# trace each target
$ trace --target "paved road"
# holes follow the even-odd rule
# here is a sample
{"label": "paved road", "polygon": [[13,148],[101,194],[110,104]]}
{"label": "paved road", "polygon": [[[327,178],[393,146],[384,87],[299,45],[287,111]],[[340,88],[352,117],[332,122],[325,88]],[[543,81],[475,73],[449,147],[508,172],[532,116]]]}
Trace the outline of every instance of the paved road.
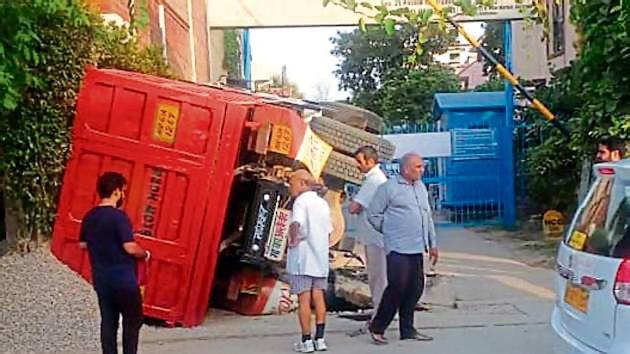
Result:
{"label": "paved road", "polygon": [[[393,340],[387,347],[373,346],[366,336],[351,337],[346,333],[361,327],[361,323],[331,315],[328,325],[328,339],[331,353],[393,353],[402,354],[419,352],[453,354],[544,354],[551,353],[553,334],[548,321],[554,298],[552,287],[553,272],[548,269],[530,267],[526,263],[514,260],[514,256],[503,244],[485,240],[484,235],[467,230],[452,228],[443,228],[439,230],[442,253],[441,262],[437,270],[441,275],[424,299],[429,304],[430,312],[417,313],[417,327],[436,338],[433,342],[412,343]],[[268,354],[291,353],[292,344],[297,338],[297,325],[294,315],[248,318],[225,314],[216,314],[202,326],[194,329],[166,329],[144,328],[142,334],[141,353],[191,353]],[[393,339],[397,337],[396,326],[388,336]]]}

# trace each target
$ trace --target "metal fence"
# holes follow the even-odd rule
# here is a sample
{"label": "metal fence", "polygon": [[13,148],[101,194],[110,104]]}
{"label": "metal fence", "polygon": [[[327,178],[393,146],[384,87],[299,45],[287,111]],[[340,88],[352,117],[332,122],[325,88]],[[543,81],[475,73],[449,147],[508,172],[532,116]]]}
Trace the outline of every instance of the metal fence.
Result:
{"label": "metal fence", "polygon": [[[501,163],[499,151],[499,128],[479,128],[477,129],[451,129],[452,155],[445,157],[435,157],[425,158],[426,169],[422,179],[429,192],[430,200],[436,222],[443,225],[478,225],[499,224],[503,222],[504,213],[502,175],[495,171]],[[387,134],[433,133],[446,131],[440,122],[434,122],[393,128],[389,130]],[[382,162],[382,168],[390,176],[398,174],[400,167],[398,160]]]}

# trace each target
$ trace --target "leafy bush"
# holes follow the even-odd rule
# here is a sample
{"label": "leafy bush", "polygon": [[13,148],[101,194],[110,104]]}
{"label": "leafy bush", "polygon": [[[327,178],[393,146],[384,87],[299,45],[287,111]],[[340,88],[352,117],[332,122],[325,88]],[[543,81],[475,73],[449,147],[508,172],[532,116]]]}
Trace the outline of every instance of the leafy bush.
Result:
{"label": "leafy bush", "polygon": [[125,69],[166,76],[170,74],[157,48],[141,48],[135,38],[131,37],[126,29],[113,27],[104,23],[98,14],[92,13],[82,1],[52,0],[31,0],[27,1],[1,1],[0,8],[4,20],[0,22],[0,33],[4,34],[0,42],[0,162],[0,182],[10,208],[16,211],[18,218],[18,240],[41,240],[50,234],[56,208],[57,197],[63,174],[65,163],[71,148],[70,131],[72,125],[77,94],[86,66],[91,65],[101,67]]}
{"label": "leafy bush", "polygon": [[527,160],[527,186],[529,198],[540,208],[557,208],[564,210],[575,206],[582,161],[593,158],[598,141],[603,138],[630,139],[630,76],[626,69],[630,64],[630,8],[622,6],[621,1],[592,0],[571,2],[571,18],[579,33],[579,58],[552,80],[549,86],[539,89],[535,95],[549,106],[551,110],[567,125],[572,133],[571,138],[567,140],[546,123],[542,123],[533,111],[526,112],[526,120],[531,123],[527,137],[527,144],[534,147],[529,149]]}

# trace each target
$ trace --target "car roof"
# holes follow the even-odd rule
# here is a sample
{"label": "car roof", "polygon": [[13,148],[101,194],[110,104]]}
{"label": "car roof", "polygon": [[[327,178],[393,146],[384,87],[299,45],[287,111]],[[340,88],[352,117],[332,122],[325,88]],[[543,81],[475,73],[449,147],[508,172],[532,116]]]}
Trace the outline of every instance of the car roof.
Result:
{"label": "car roof", "polygon": [[599,163],[594,166],[596,167],[600,167],[615,168],[620,168],[625,169],[630,168],[630,158],[626,158],[619,161],[613,162],[609,162]]}

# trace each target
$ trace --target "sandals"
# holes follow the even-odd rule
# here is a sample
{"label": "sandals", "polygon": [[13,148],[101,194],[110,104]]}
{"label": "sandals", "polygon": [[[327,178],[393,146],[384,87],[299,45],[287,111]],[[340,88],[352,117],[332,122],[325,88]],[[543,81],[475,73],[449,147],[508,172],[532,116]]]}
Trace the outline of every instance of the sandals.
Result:
{"label": "sandals", "polygon": [[372,332],[373,331],[369,331],[369,334],[371,339],[374,344],[379,345],[384,345],[388,344],[388,342],[386,338],[381,334],[377,334]]}

